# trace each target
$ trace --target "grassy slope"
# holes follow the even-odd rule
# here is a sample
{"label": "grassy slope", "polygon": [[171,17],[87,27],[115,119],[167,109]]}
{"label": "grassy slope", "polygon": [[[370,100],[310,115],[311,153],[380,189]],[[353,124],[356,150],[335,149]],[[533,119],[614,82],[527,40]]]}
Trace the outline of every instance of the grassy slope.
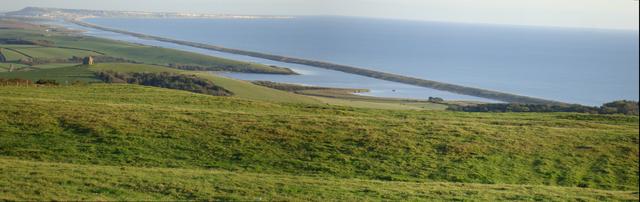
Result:
{"label": "grassy slope", "polygon": [[38,88],[0,87],[0,156],[36,161],[123,166],[201,169],[218,169],[256,173],[425,182],[437,181],[494,184],[512,184],[578,186],[616,190],[638,190],[638,117],[550,113],[546,114],[425,112],[358,109],[317,105],[279,104],[232,98],[206,96],[179,91],[128,85],[97,85]]}
{"label": "grassy slope", "polygon": [[50,79],[55,80],[62,84],[70,84],[75,80],[90,82],[98,82],[100,81],[94,78],[94,73],[86,68],[79,66],[67,66],[68,67],[49,68],[43,69],[39,69],[28,71],[22,71],[8,72],[0,73],[0,78],[18,78],[27,79],[35,81],[41,79]]}
{"label": "grassy slope", "polygon": [[14,65],[13,66],[14,69],[20,69],[25,67],[28,68],[30,68],[26,65],[11,63],[0,63],[0,72],[2,72],[9,71],[10,67],[10,65]]}
{"label": "grassy slope", "polygon": [[495,185],[450,183],[425,183],[397,182],[297,176],[264,174],[210,170],[146,168],[119,166],[93,166],[57,163],[47,163],[0,158],[0,200],[82,200],[99,201],[110,200],[228,200],[251,201],[259,200],[282,201],[323,201],[332,200],[349,201],[390,200],[475,200],[494,201],[498,200],[599,201],[604,199],[615,200],[638,200],[638,195],[627,191],[609,191],[590,189],[541,186]]}
{"label": "grassy slope", "polygon": [[51,69],[63,67],[76,66],[76,64],[62,63],[51,63],[49,64],[42,64],[31,66],[35,69]]}
{"label": "grassy slope", "polygon": [[35,58],[69,58],[73,56],[83,57],[84,56],[95,55],[96,53],[89,51],[69,49],[65,49],[49,47],[39,47],[25,46],[13,45],[9,46],[5,45],[0,45],[0,47],[9,47],[13,49]]}

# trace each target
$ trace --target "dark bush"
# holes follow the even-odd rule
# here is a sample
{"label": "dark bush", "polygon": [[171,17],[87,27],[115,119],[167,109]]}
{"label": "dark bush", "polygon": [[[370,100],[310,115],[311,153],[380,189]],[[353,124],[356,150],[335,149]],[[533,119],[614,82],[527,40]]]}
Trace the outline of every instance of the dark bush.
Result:
{"label": "dark bush", "polygon": [[601,113],[616,114],[614,113],[621,114],[634,115],[638,115],[639,113],[639,105],[637,101],[619,100],[621,101],[615,101],[603,104],[601,108]]}
{"label": "dark bush", "polygon": [[444,100],[443,98],[437,97],[429,97],[428,100],[432,102],[443,102]]}
{"label": "dark bush", "polygon": [[229,96],[233,93],[219,86],[218,86],[207,80],[191,75],[178,74],[165,72],[159,73],[124,73],[109,71],[95,73],[96,77],[101,80],[108,83],[126,83],[174,89],[183,90],[198,93],[219,96]]}
{"label": "dark bush", "polygon": [[53,80],[47,80],[41,79],[39,80],[38,80],[34,83],[41,85],[59,85],[59,83],[57,81]]}

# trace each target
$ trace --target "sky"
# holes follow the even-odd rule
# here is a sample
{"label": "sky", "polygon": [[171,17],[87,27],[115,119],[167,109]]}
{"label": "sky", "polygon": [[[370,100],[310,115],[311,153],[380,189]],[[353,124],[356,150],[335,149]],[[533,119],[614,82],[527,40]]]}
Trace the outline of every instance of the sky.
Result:
{"label": "sky", "polygon": [[209,13],[263,15],[337,15],[418,20],[521,25],[572,27],[581,27],[611,29],[625,29],[638,30],[639,16],[638,0],[107,0],[0,0],[0,10],[17,10],[27,6],[113,10],[156,11],[167,11]]}

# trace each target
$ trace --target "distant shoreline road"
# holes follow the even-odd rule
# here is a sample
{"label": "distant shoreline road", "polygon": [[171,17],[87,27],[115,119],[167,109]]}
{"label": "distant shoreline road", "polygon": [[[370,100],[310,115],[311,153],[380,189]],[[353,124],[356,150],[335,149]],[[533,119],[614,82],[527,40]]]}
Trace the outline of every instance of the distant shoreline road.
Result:
{"label": "distant shoreline road", "polygon": [[64,19],[68,22],[82,26],[96,29],[128,35],[140,38],[148,39],[188,46],[210,50],[253,57],[288,63],[306,65],[326,69],[339,71],[389,81],[424,87],[460,94],[484,98],[511,103],[541,104],[562,105],[567,105],[567,103],[556,101],[513,94],[478,88],[470,87],[411,77],[361,68],[325,62],[289,57],[257,52],[241,50],[206,44],[179,40],[137,33],[112,28],[104,27],[82,21],[78,18],[74,19]]}

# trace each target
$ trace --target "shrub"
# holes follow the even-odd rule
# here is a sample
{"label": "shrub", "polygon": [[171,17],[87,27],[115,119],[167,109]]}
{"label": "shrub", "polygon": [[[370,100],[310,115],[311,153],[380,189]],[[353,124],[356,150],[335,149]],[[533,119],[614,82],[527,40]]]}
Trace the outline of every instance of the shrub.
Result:
{"label": "shrub", "polygon": [[101,80],[108,83],[126,83],[174,89],[183,90],[198,93],[219,96],[229,96],[233,93],[219,86],[218,86],[207,80],[191,75],[178,74],[165,72],[159,73],[124,73],[109,71],[105,71],[96,73],[96,77]]}
{"label": "shrub", "polygon": [[57,81],[53,80],[47,80],[41,79],[39,80],[38,81],[37,79],[36,84],[43,85],[59,85],[59,83]]}
{"label": "shrub", "polygon": [[478,112],[575,112],[580,113],[603,114],[615,114],[638,115],[638,101],[632,101],[622,100],[603,104],[601,107],[594,107],[575,104],[571,105],[561,105],[539,104],[530,104],[508,103],[498,103],[482,104],[466,106],[458,106],[452,105],[447,109],[453,111]]}

